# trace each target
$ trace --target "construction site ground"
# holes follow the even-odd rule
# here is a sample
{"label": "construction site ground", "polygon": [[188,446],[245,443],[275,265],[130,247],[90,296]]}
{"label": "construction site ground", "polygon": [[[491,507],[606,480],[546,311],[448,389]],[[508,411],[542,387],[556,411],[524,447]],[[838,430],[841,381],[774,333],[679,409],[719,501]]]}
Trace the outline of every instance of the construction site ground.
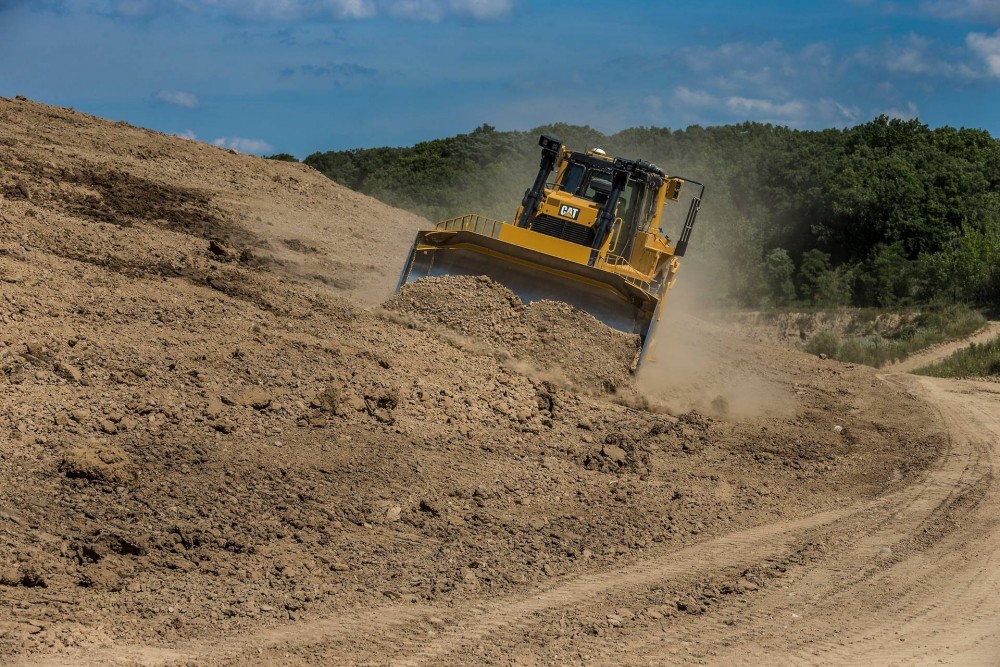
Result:
{"label": "construction site ground", "polygon": [[689,310],[668,308],[655,359],[634,379],[627,370],[637,342],[560,303],[524,305],[499,285],[477,277],[433,279],[390,296],[413,234],[427,222],[341,187],[304,165],[269,161],[29,101],[0,99],[0,663],[31,665],[332,665],[995,664],[1000,653],[1000,491],[994,470],[1000,433],[1000,384],[917,377],[831,361],[743,338]]}

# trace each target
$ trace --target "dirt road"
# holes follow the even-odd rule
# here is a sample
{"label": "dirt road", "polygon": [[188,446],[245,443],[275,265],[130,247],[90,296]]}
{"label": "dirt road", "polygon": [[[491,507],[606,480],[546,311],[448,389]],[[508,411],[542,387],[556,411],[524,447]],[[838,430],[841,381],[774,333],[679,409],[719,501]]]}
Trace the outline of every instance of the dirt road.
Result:
{"label": "dirt road", "polygon": [[984,329],[965,339],[944,343],[917,353],[891,366],[887,370],[894,372],[908,372],[927,365],[950,355],[956,351],[973,343],[982,344],[1000,335],[1000,322],[990,321]]}

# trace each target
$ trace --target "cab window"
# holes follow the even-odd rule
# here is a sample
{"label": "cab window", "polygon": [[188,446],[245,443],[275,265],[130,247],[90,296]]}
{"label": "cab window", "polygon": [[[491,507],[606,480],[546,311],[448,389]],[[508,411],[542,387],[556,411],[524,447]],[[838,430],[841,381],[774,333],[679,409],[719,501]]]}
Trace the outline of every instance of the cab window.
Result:
{"label": "cab window", "polygon": [[577,194],[586,172],[585,166],[578,163],[571,163],[565,172],[560,186],[562,191],[575,195]]}

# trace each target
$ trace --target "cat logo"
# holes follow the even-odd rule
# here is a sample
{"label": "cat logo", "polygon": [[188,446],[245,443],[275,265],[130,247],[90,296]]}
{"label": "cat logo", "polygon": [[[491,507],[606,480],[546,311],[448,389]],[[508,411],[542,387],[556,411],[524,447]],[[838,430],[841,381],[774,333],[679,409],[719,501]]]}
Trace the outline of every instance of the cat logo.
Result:
{"label": "cat logo", "polygon": [[574,220],[577,220],[580,210],[579,208],[563,204],[559,210],[559,215],[564,217],[568,217]]}

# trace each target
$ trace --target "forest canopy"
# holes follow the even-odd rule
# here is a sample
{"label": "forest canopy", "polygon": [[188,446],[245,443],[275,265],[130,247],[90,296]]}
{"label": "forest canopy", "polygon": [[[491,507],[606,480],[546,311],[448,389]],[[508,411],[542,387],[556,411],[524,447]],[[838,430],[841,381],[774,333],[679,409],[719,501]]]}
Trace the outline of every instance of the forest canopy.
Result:
{"label": "forest canopy", "polygon": [[981,306],[1000,307],[1000,143],[984,130],[929,127],[919,121],[882,118],[852,128],[805,131],[758,123],[683,129],[638,127],[607,136],[589,127],[559,124],[522,132],[500,132],[485,124],[468,134],[416,144],[412,147],[359,149],[310,154],[304,161],[339,183],[436,221],[473,211],[509,221],[538,168],[538,134],[554,135],[575,151],[599,146],[611,154],[654,161],[671,174],[704,182],[707,190],[688,261],[718,277],[715,297],[738,306],[841,305],[889,307],[940,302],[962,302]]}

